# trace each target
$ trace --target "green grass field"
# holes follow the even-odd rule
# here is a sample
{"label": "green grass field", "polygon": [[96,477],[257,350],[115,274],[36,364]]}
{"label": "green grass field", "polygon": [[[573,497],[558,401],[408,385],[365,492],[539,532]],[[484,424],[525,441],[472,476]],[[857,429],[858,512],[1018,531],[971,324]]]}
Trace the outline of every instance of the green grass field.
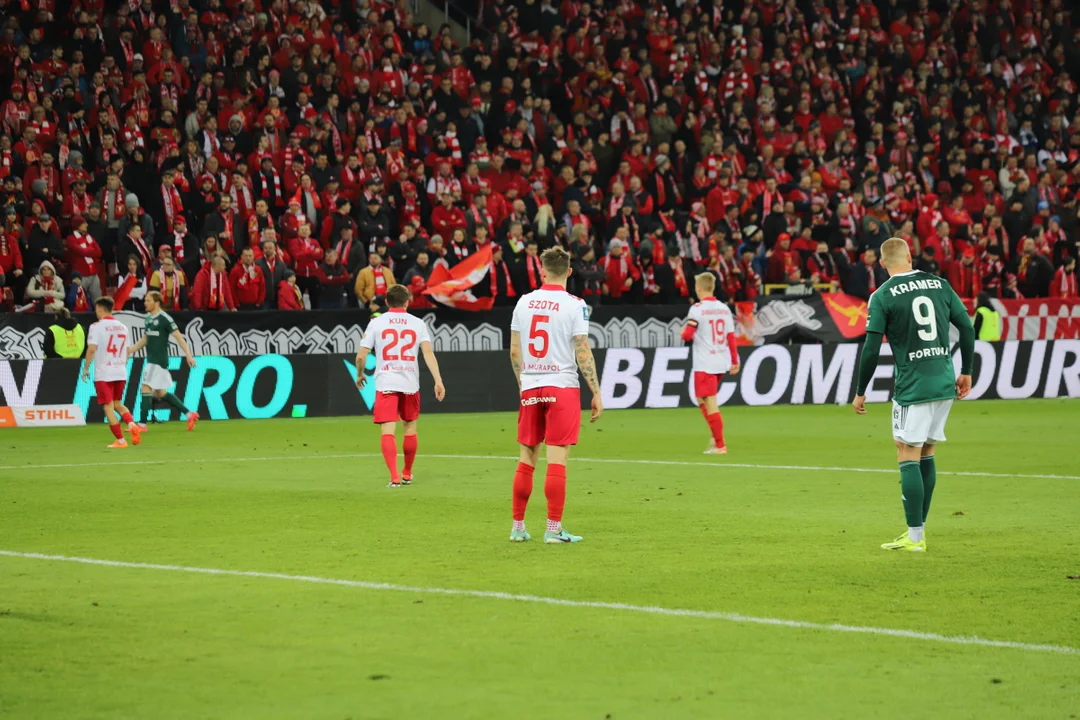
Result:
{"label": "green grass field", "polygon": [[[0,440],[0,551],[276,574],[272,577],[93,564],[0,554],[0,718],[594,718],[1076,718],[1080,712],[1080,579],[1080,494],[1076,401],[958,403],[938,457],[939,477],[924,556],[879,551],[904,525],[886,406],[874,405],[864,419],[839,406],[726,409],[730,456],[702,456],[706,431],[697,411],[618,411],[585,428],[570,473],[565,525],[586,539],[573,547],[509,543],[509,497],[517,450],[512,415],[427,415],[421,421],[421,457],[413,487],[389,491],[370,418],[205,422],[189,435],[179,423],[153,427],[140,447],[108,452],[106,427],[6,432]],[[542,469],[528,514],[533,536],[543,534]],[[487,591],[506,595],[432,593],[432,589]],[[962,637],[1018,643],[1003,648]],[[523,594],[573,603],[531,602]],[[771,624],[757,620],[803,621],[812,625]]]}

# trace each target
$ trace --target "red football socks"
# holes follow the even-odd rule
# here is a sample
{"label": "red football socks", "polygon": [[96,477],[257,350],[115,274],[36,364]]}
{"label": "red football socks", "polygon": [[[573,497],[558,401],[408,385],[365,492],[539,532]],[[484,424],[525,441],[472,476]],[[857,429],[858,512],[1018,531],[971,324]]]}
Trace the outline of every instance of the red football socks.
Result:
{"label": "red football socks", "polygon": [[524,521],[527,506],[533,487],[534,467],[525,463],[519,462],[514,476],[512,506],[513,520],[518,521]]}
{"label": "red football socks", "polygon": [[121,420],[126,423],[131,424],[135,423],[133,417],[130,412],[126,412],[121,415]]}
{"label": "red football socks", "polygon": [[400,482],[400,477],[397,462],[397,450],[396,437],[393,435],[385,434],[381,436],[381,450],[386,465],[390,473],[391,482]]}
{"label": "red football socks", "polygon": [[404,435],[403,440],[404,466],[404,473],[405,477],[411,477],[413,465],[417,453],[418,441],[418,435]]}
{"label": "red football socks", "polygon": [[109,427],[112,433],[117,440],[124,440],[124,435],[122,430],[120,424],[110,424]]}
{"label": "red football socks", "polygon": [[566,492],[566,469],[565,465],[549,463],[546,474],[545,483],[545,491],[548,507],[548,520],[560,524],[564,508]]}
{"label": "red football socks", "polygon": [[725,446],[723,431],[723,420],[720,411],[705,417],[712,432],[716,447],[721,448]]}

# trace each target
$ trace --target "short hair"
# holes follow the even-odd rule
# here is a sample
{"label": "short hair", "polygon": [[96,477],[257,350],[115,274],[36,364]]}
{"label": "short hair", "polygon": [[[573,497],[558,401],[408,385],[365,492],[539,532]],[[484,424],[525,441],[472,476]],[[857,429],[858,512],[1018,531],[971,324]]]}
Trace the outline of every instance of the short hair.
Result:
{"label": "short hair", "polygon": [[411,293],[407,287],[403,285],[397,284],[392,286],[388,289],[385,297],[388,307],[395,308],[403,308],[412,298]]}
{"label": "short hair", "polygon": [[567,276],[569,272],[571,259],[569,254],[565,249],[560,246],[554,246],[544,251],[540,256],[542,265],[548,276],[559,278]]}
{"label": "short hair", "polygon": [[161,293],[157,291],[150,291],[146,293],[146,297],[153,299],[157,303],[162,305],[164,301]]}
{"label": "short hair", "polygon": [[695,284],[703,289],[711,291],[715,289],[716,277],[712,272],[705,272],[695,276]]}
{"label": "short hair", "polygon": [[894,237],[887,240],[881,245],[880,252],[880,256],[886,266],[889,267],[903,263],[906,259],[910,250],[906,240]]}
{"label": "short hair", "polygon": [[95,306],[100,307],[109,312],[113,311],[114,306],[114,302],[113,298],[107,296],[103,296],[95,301]]}

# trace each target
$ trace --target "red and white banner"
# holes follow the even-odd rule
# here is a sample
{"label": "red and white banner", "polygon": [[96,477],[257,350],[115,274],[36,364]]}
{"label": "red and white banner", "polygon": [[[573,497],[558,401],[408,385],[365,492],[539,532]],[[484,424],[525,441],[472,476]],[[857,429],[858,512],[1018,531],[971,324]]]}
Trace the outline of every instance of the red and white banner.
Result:
{"label": "red and white banner", "polygon": [[488,242],[476,252],[450,269],[440,263],[433,271],[428,281],[428,286],[424,293],[441,304],[460,309],[473,311],[490,310],[495,302],[493,297],[476,298],[470,290],[487,275],[490,269],[492,254],[492,246]]}
{"label": "red and white banner", "polygon": [[[1065,300],[1057,299],[1036,298],[1020,300],[991,300],[993,304],[1002,317],[1002,340],[1043,340],[1080,339],[1080,301],[1072,299]],[[970,300],[964,301],[970,311],[974,312],[974,303]]]}

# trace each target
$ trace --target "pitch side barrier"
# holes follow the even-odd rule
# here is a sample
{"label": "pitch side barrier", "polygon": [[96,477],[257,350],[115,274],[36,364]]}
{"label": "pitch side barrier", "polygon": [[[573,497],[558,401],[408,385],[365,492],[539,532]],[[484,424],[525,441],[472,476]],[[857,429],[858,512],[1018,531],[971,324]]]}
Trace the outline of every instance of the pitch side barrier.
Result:
{"label": "pitch side barrier", "polygon": [[[176,381],[174,392],[205,419],[267,418],[370,415],[375,396],[372,382],[363,391],[356,388],[352,355],[281,355],[272,353],[256,356],[199,356],[197,368],[189,369],[180,357],[170,358],[170,368]],[[722,405],[823,404],[846,403],[853,397],[860,345],[851,343],[817,345],[767,345],[740,349],[742,372],[723,381],[718,397]],[[972,399],[1080,398],[1080,340],[977,342]],[[607,409],[694,407],[688,347],[596,349],[604,403]],[[506,351],[444,352],[439,359],[449,396],[442,404],[434,401],[429,373],[421,371],[423,412],[475,412],[514,411],[517,407],[517,390]],[[94,401],[93,383],[81,381],[77,360],[0,360],[0,407],[15,409],[57,406],[80,409],[87,422],[102,422],[102,413]],[[867,398],[872,402],[889,401],[892,388],[891,354],[886,344]],[[144,359],[130,359],[124,403],[137,410],[142,400],[137,387]],[[176,419],[175,413],[162,408],[157,411],[160,420]],[[375,360],[369,356],[367,374],[374,370]],[[589,392],[583,389],[583,406],[588,406]]]}

